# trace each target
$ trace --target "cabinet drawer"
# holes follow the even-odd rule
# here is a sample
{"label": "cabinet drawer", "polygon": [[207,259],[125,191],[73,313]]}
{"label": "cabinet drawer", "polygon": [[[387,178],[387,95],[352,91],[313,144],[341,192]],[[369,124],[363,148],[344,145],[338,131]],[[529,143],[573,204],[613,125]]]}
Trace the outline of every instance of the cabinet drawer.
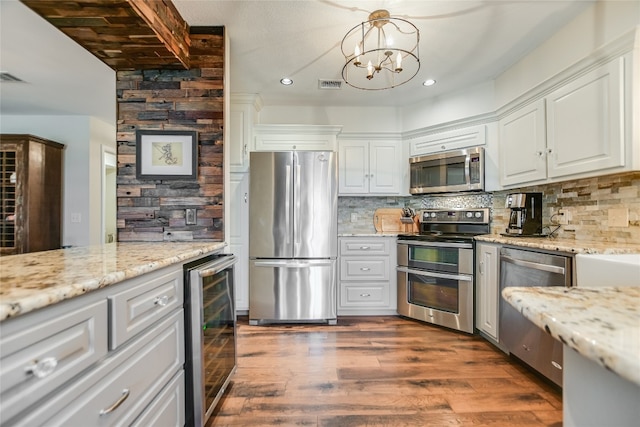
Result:
{"label": "cabinet drawer", "polygon": [[[340,255],[389,255],[389,250],[390,240],[385,238],[363,239],[352,239],[342,238],[340,241]],[[395,243],[394,239],[393,243]]]}
{"label": "cabinet drawer", "polygon": [[156,323],[163,317],[183,304],[183,270],[179,269],[161,275],[132,286],[131,288],[109,297],[111,321],[109,346],[111,350],[115,349],[133,336],[141,332]]}
{"label": "cabinet drawer", "polygon": [[141,415],[135,421],[131,427],[146,427],[150,426],[157,427],[182,427],[185,423],[185,379],[184,370],[181,370],[167,385]]}
{"label": "cabinet drawer", "polygon": [[365,306],[370,307],[385,306],[385,307],[389,305],[389,288],[383,284],[368,286],[360,286],[356,284],[352,285],[348,284],[341,284],[340,305],[343,307],[354,307]]}
{"label": "cabinet drawer", "polygon": [[162,321],[155,327],[134,340],[119,353],[103,362],[99,367],[53,395],[50,399],[40,403],[27,413],[21,416],[17,425],[28,427],[40,425],[51,426],[91,426],[130,425],[146,408],[182,367],[184,360],[184,314],[180,309]]}
{"label": "cabinet drawer", "polygon": [[375,257],[363,259],[359,258],[350,258],[342,257],[340,260],[340,276],[341,280],[389,280],[388,258],[384,257]]}
{"label": "cabinet drawer", "polygon": [[107,328],[107,301],[103,300],[61,315],[57,313],[49,318],[40,319],[38,323],[19,332],[3,336],[0,351],[0,409],[3,421],[10,419],[29,405],[41,399],[47,394],[103,357],[107,354],[107,338],[104,332]]}

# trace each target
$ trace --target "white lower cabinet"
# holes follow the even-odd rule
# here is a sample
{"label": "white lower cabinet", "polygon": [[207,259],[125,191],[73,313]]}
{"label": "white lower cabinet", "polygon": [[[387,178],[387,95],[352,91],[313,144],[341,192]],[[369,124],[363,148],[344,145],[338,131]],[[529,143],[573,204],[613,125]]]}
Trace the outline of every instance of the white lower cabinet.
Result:
{"label": "white lower cabinet", "polygon": [[339,237],[340,252],[339,259],[339,294],[338,315],[392,315],[397,313],[396,302],[396,237]]}
{"label": "white lower cabinet", "polygon": [[500,296],[499,291],[500,245],[495,244],[476,242],[476,273],[475,277],[476,283],[476,299],[475,303],[476,313],[476,328],[483,333],[484,336],[493,340],[496,345],[499,340],[498,320],[499,318],[499,302]]}
{"label": "white lower cabinet", "polygon": [[184,425],[184,362],[185,358],[183,296],[183,271],[181,263],[153,272],[0,323],[0,422],[1,426],[79,426],[146,425]]}

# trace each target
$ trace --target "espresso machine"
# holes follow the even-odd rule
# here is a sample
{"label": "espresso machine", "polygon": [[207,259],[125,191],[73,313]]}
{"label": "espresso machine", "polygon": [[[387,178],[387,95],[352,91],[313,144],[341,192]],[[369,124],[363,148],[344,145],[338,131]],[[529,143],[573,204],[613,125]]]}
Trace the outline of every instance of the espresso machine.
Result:
{"label": "espresso machine", "polygon": [[542,193],[513,193],[507,195],[505,207],[510,209],[509,221],[505,234],[511,236],[542,236]]}

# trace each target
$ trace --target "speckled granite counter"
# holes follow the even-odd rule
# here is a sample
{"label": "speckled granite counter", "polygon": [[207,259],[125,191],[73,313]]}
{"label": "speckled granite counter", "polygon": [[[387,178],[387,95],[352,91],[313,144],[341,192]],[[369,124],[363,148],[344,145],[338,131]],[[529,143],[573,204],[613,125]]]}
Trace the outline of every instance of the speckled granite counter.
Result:
{"label": "speckled granite counter", "polygon": [[640,287],[575,288],[543,287],[511,287],[503,289],[502,296],[529,320],[586,358],[640,386]]}
{"label": "speckled granite counter", "polygon": [[532,248],[537,249],[555,251],[578,254],[578,253],[591,254],[611,254],[640,253],[640,244],[629,244],[598,241],[591,241],[567,239],[562,239],[542,237],[513,237],[496,234],[476,236],[475,240],[479,241]]}
{"label": "speckled granite counter", "polygon": [[0,321],[8,318],[13,317],[135,277],[161,268],[206,254],[222,250],[226,244],[219,242],[177,242],[157,243],[138,242],[134,243],[118,243],[40,252],[18,255],[0,257]]}

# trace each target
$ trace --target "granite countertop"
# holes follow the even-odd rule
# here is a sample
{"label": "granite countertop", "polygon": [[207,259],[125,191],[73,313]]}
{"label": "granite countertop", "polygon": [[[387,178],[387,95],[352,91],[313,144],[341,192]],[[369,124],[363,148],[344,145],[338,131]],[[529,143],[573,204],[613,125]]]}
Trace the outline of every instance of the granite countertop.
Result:
{"label": "granite countertop", "polygon": [[569,288],[557,287],[507,287],[502,292],[503,297],[529,320],[586,358],[640,386],[640,287]]}
{"label": "granite countertop", "polygon": [[152,242],[131,242],[71,248],[0,257],[0,321],[13,317],[135,277],[173,264],[178,263],[206,254],[222,250],[226,244],[222,242]]}
{"label": "granite countertop", "polygon": [[631,244],[608,242],[600,240],[595,241],[553,238],[545,237],[517,237],[505,236],[498,234],[484,235],[476,236],[474,240],[479,241],[532,248],[537,249],[563,252],[576,254],[580,253],[587,254],[611,254],[640,253],[640,244]]}

